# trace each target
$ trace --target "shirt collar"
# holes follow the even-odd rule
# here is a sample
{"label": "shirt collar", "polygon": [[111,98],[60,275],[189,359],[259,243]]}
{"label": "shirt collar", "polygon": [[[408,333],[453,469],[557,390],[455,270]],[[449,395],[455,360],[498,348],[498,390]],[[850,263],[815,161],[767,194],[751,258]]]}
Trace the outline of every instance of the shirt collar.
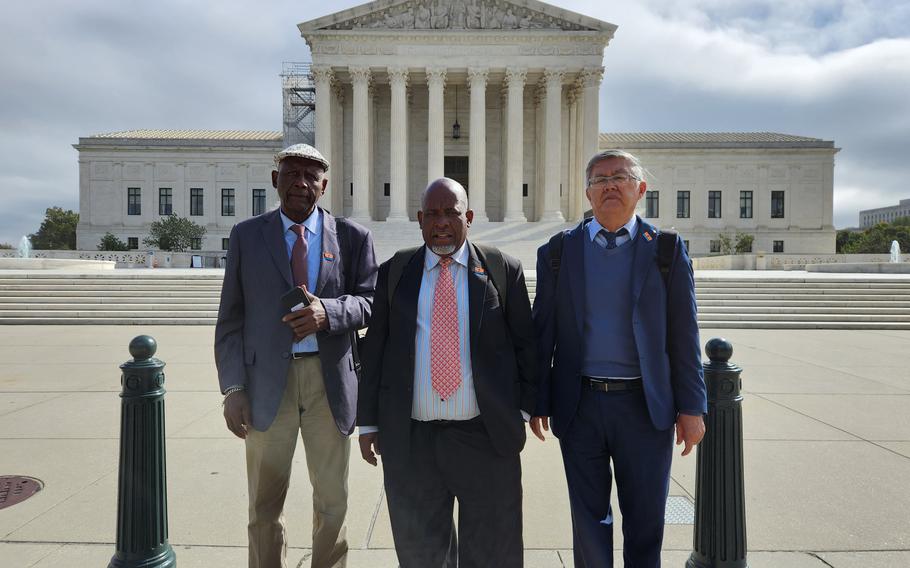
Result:
{"label": "shirt collar", "polygon": [[[634,239],[637,234],[638,220],[637,215],[633,215],[629,221],[622,226],[629,232],[630,240]],[[589,239],[593,242],[596,236],[604,227],[598,222],[596,218],[592,218],[590,223],[588,225],[588,231]]]}
{"label": "shirt collar", "polygon": [[[317,232],[319,219],[321,214],[320,208],[315,207],[313,212],[300,224],[305,227],[309,234],[315,235]],[[297,224],[283,213],[283,212],[279,207],[279,211],[285,233],[289,230],[292,225]]]}
{"label": "shirt collar", "polygon": [[[467,267],[469,258],[468,247],[468,242],[467,239],[457,251],[450,256],[457,263],[463,266]],[[435,253],[428,247],[426,247],[425,262],[425,270],[428,271],[432,270],[440,261],[441,257]]]}

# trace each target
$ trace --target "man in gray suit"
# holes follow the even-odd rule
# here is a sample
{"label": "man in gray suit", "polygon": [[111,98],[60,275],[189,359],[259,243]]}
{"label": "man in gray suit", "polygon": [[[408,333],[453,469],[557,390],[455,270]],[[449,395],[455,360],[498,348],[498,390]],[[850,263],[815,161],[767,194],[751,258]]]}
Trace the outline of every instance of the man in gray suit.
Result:
{"label": "man in gray suit", "polygon": [[[245,442],[249,496],[249,567],[254,568],[286,567],[286,536],[283,513],[298,430],[303,440],[312,485],[314,509],[312,567],[344,567],[348,549],[344,525],[347,503],[347,478],[351,435],[356,415],[357,380],[352,348],[353,332],[368,325],[377,270],[371,235],[365,228],[316,206],[326,187],[329,162],[313,147],[300,143],[277,153],[271,180],[280,197],[281,208],[236,224],[231,233],[215,338],[215,355],[227,427]],[[310,305],[289,311],[281,296],[297,287],[301,288]]]}

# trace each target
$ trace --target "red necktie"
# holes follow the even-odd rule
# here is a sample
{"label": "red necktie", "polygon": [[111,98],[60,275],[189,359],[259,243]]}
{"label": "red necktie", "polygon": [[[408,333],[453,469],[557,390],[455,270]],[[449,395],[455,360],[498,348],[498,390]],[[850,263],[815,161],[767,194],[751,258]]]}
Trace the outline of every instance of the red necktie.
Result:
{"label": "red necktie", "polygon": [[305,236],[305,227],[298,224],[294,224],[289,228],[298,236],[293,246],[291,256],[291,268],[295,286],[299,286],[304,285],[308,287],[308,245]]}
{"label": "red necktie", "polygon": [[451,257],[443,257],[439,263],[440,269],[434,293],[434,301],[430,334],[431,350],[431,367],[432,385],[443,401],[459,389],[462,382],[460,362],[460,349],[457,302],[453,279],[449,266],[452,262]]}

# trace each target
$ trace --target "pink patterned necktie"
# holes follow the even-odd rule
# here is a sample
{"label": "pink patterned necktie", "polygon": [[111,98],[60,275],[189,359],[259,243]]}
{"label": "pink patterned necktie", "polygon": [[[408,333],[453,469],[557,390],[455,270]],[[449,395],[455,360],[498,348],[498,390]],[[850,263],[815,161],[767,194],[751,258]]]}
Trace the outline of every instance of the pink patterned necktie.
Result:
{"label": "pink patterned necktie", "polygon": [[298,236],[293,246],[291,256],[291,268],[295,286],[308,285],[308,245],[305,236],[305,227],[298,224],[294,224],[289,228]]}
{"label": "pink patterned necktie", "polygon": [[430,335],[431,347],[431,372],[433,389],[445,400],[458,390],[462,382],[460,362],[460,347],[457,302],[453,279],[449,266],[453,261],[449,256],[439,260],[440,269],[435,289]]}

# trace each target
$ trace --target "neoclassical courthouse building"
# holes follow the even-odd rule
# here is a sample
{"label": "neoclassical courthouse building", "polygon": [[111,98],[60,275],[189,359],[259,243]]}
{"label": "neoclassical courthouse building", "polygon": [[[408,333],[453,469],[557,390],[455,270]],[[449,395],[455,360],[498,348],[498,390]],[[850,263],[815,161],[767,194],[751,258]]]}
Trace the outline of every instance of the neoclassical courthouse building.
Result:
{"label": "neoclassical courthouse building", "polygon": [[[330,183],[322,205],[389,235],[405,230],[413,234],[420,193],[429,180],[445,175],[465,184],[479,226],[494,227],[499,235],[523,232],[546,234],[583,218],[589,208],[585,195],[584,164],[600,148],[623,148],[639,156],[648,171],[649,192],[641,204],[641,214],[659,226],[680,230],[694,256],[719,252],[718,234],[748,233],[755,237],[753,249],[781,253],[834,253],[833,192],[834,142],[778,133],[600,133],[600,115],[610,116],[609,94],[600,94],[604,54],[617,26],[534,0],[379,0],[298,25],[313,57],[305,77],[312,87],[313,142],[331,162]],[[269,181],[273,154],[286,144],[298,141],[285,119],[285,131],[176,131],[134,130],[84,137],[74,147],[79,151],[80,217],[78,248],[92,251],[107,231],[138,247],[152,221],[173,213],[188,217],[209,229],[200,250],[224,250],[233,224],[271,208],[278,198]]]}

